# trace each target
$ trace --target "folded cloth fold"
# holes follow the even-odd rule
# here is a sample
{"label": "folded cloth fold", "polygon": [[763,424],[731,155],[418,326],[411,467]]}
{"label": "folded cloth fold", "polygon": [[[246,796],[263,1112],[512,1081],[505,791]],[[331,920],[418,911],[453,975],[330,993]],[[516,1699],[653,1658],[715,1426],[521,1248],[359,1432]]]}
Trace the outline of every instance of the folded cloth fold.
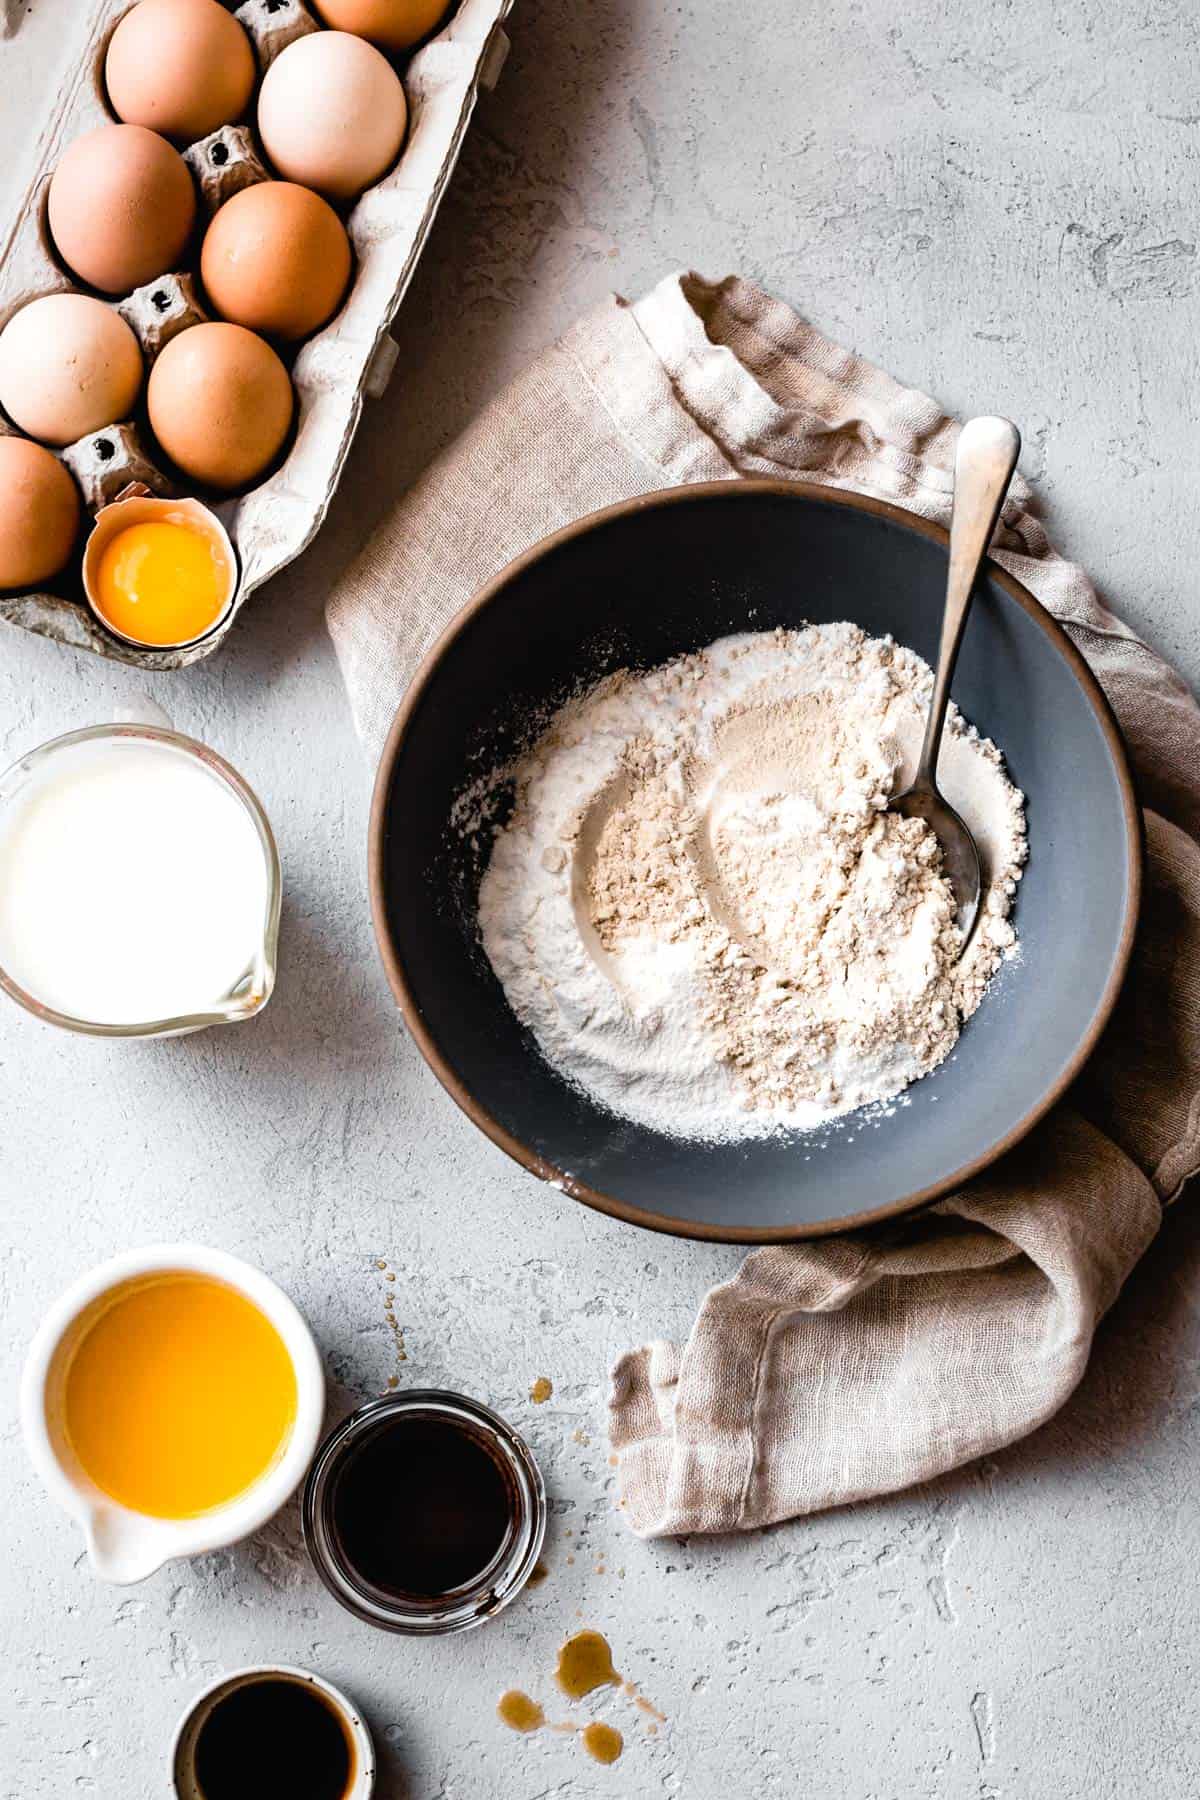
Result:
{"label": "folded cloth fold", "polygon": [[[744,1529],[919,1482],[1025,1435],[1058,1410],[1082,1376],[1096,1325],[1156,1232],[1162,1207],[1200,1166],[1200,711],[1177,674],[1104,608],[1083,571],[1054,552],[1018,477],[1004,510],[993,554],[1058,618],[1098,677],[1125,731],[1145,810],[1148,881],[1134,962],[1113,1021],[1069,1098],[984,1178],[885,1235],[863,1233],[755,1253],[705,1300],[686,1346],[653,1343],[627,1353],[613,1371],[609,1419],[625,1519],[642,1536]],[[507,561],[549,532],[606,503],[685,482],[770,474],[871,492],[944,524],[949,518],[956,423],[928,398],[839,346],[750,282],[672,275],[632,306],[614,297],[585,317],[487,407],[404,498],[330,598],[328,619],[358,728],[373,766],[415,665],[459,607]]]}

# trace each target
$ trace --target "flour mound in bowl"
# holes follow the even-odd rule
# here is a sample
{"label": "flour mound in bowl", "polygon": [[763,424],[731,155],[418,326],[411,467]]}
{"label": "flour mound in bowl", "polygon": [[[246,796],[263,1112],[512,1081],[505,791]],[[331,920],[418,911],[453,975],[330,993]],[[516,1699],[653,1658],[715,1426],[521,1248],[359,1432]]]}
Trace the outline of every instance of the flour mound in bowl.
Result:
{"label": "flour mound in bowl", "polygon": [[512,770],[515,808],[496,835],[478,899],[481,940],[510,1004],[556,1070],[614,1113],[670,1135],[726,1139],[814,1127],[853,1109],[893,1098],[947,1057],[1001,961],[1017,951],[1009,914],[1026,851],[1023,797],[1008,779],[999,750],[950,709],[938,781],[977,839],[985,876],[981,918],[964,955],[938,842],[927,825],[885,811],[914,773],[933,679],[915,653],[843,623],[733,636],[645,673],[619,671],[563,707]]}

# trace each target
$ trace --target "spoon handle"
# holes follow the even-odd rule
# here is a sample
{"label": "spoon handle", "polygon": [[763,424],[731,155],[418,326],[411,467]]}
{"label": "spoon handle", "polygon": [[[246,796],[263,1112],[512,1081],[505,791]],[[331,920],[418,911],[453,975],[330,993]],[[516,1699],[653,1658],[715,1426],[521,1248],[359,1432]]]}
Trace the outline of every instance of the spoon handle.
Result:
{"label": "spoon handle", "polygon": [[982,416],[970,419],[962,428],[956,451],[947,590],[934,688],[915,783],[933,786],[952,677],[981,562],[987,552],[1020,451],[1020,435],[1014,424],[1002,417]]}

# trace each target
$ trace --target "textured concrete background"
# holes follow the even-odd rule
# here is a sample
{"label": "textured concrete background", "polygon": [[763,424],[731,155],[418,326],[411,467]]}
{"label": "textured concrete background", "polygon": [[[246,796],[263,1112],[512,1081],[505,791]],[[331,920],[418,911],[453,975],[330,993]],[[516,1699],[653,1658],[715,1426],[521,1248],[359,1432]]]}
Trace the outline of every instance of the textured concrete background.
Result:
{"label": "textured concrete background", "polygon": [[[179,724],[227,753],[263,794],[280,836],[287,891],[279,993],[258,1023],[174,1043],[114,1049],[49,1033],[9,1008],[0,1020],[1,1335],[0,1792],[6,1800],[135,1799],[164,1792],[168,1734],[190,1695],[220,1669],[267,1657],[315,1665],[362,1700],[382,1748],[384,1800],[545,1800],[549,1796],[1013,1800],[1196,1793],[1198,1277],[1195,1219],[1179,1209],[1105,1326],[1085,1385],[1061,1416],[1025,1445],[925,1490],[734,1542],[639,1546],[613,1515],[601,1420],[605,1369],[614,1352],[649,1335],[683,1333],[704,1287],[736,1266],[736,1253],[662,1241],[595,1218],[520,1175],[446,1101],[399,1028],[368,934],[363,872],[367,786],[320,618],[327,586],[396,492],[531,353],[611,285],[633,293],[679,263],[758,276],[830,330],[957,409],[999,408],[1019,419],[1056,540],[1089,567],[1114,606],[1200,680],[1195,429],[1200,299],[1195,197],[1200,158],[1200,29],[1188,1],[1015,0],[987,11],[950,0],[910,5],[518,0],[512,59],[471,140],[399,326],[401,369],[363,427],[329,525],[305,562],[258,596],[215,662],[152,684]],[[378,1636],[340,1612],[306,1567],[293,1508],[252,1543],[123,1591],[100,1588],[24,1464],[12,1404],[21,1354],[44,1306],[70,1277],[120,1246],[170,1237],[207,1239],[257,1260],[290,1288],[326,1351],[336,1411],[381,1390],[396,1369],[377,1257],[389,1261],[409,1354],[403,1380],[457,1385],[493,1401],[530,1434],[553,1494],[549,1580],[485,1631],[431,1647]],[[556,1643],[583,1619],[609,1632],[619,1664],[670,1717],[656,1737],[627,1702],[598,1707],[628,1731],[624,1760],[604,1771],[566,1737],[516,1738],[492,1716],[498,1691],[513,1683],[547,1699]],[[99,717],[138,690],[136,676],[6,630],[0,643],[0,756]],[[0,46],[0,179],[8,180],[71,43],[75,0],[35,0],[16,38]],[[539,1374],[556,1384],[543,1409],[525,1399]]]}

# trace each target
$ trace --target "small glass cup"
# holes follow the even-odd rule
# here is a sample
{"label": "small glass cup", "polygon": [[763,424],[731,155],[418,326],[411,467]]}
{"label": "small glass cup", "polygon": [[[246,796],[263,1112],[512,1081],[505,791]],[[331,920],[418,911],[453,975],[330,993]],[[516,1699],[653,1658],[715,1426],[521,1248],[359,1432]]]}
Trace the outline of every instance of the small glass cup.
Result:
{"label": "small glass cup", "polygon": [[[281,899],[281,873],[278,852],[271,826],[260,801],[243,777],[219,755],[205,745],[174,730],[164,712],[147,702],[141,710],[145,719],[123,719],[80,729],[53,739],[26,753],[0,774],[0,815],[55,756],[82,743],[139,740],[165,745],[193,759],[230,790],[249,816],[261,844],[266,876],[266,901],[258,949],[249,967],[243,971],[227,995],[202,1013],[133,1023],[110,1024],[75,1018],[40,1002],[0,966],[0,989],[40,1020],[77,1033],[112,1039],[138,1039],[183,1035],[215,1024],[232,1023],[255,1016],[267,1003],[274,988]],[[86,929],[86,910],[81,914],[80,929]]]}
{"label": "small glass cup", "polygon": [[343,1692],[315,1672],[285,1664],[264,1664],[239,1669],[214,1680],[189,1704],[177,1729],[171,1751],[172,1782],[176,1800],[205,1800],[196,1775],[196,1750],[203,1727],[213,1711],[232,1694],[256,1682],[285,1680],[313,1687],[340,1722],[353,1752],[353,1769],[344,1800],[372,1800],[376,1776],[375,1754],[370,1732],[361,1713]]}
{"label": "small glass cup", "polygon": [[[403,1635],[440,1635],[471,1629],[497,1614],[515,1598],[532,1574],[543,1544],[546,1522],[546,1495],[541,1473],[526,1443],[506,1421],[485,1405],[462,1395],[442,1390],[416,1390],[371,1401],[354,1412],[328,1435],[312,1463],[303,1495],[302,1518],[305,1542],[318,1575],[338,1601],[363,1622]],[[501,1470],[510,1496],[511,1519],[508,1534],[490,1562],[467,1584],[442,1597],[401,1599],[366,1582],[349,1560],[340,1541],[332,1505],[338,1475],[356,1450],[383,1425],[400,1416],[439,1419],[459,1427],[487,1451]]]}

